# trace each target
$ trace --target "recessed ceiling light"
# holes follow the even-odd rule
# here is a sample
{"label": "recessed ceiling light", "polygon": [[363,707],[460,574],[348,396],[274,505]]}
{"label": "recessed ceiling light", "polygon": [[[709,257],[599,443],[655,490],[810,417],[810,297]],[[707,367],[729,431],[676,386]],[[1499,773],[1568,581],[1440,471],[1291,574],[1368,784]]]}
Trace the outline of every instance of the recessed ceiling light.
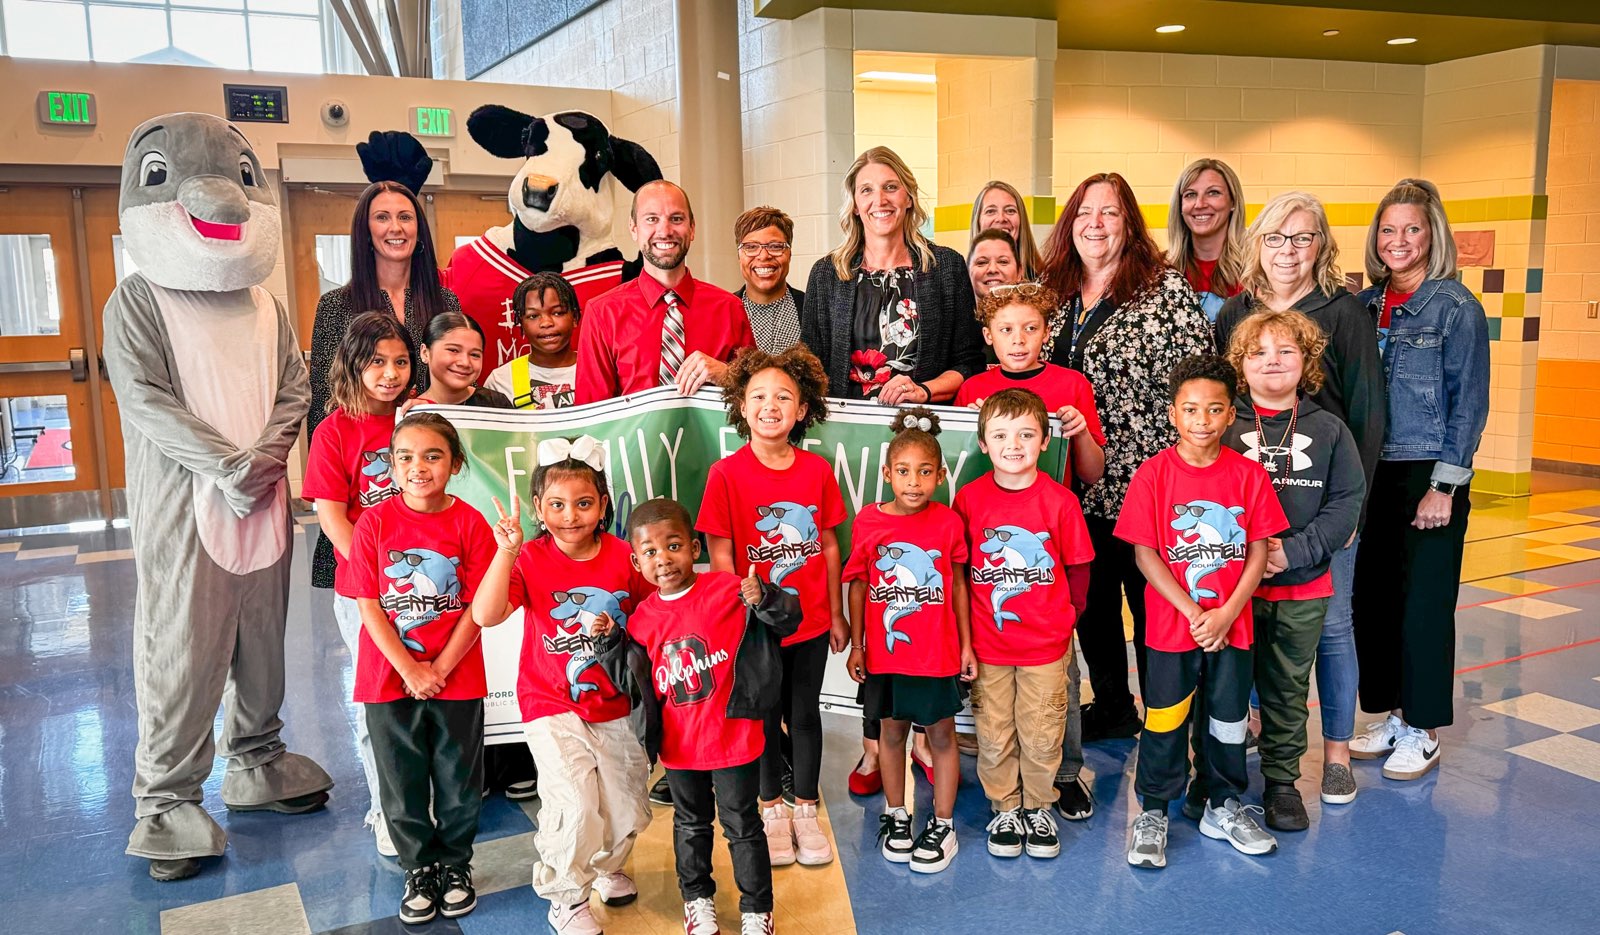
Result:
{"label": "recessed ceiling light", "polygon": [[866,80],[883,80],[922,83],[936,83],[936,75],[930,74],[875,70],[859,73],[856,77]]}
{"label": "recessed ceiling light", "polygon": [[1418,40],[1413,37],[1400,37],[1387,40],[1387,44],[1392,46],[1415,44]]}
{"label": "recessed ceiling light", "polygon": [[1161,34],[1168,34],[1182,32],[1187,28],[1183,25],[1177,24],[1158,26],[1155,31]]}
{"label": "recessed ceiling light", "polygon": [[1332,37],[1340,35],[1341,31],[1338,29],[1334,28],[1324,30],[1321,34],[1325,37]]}

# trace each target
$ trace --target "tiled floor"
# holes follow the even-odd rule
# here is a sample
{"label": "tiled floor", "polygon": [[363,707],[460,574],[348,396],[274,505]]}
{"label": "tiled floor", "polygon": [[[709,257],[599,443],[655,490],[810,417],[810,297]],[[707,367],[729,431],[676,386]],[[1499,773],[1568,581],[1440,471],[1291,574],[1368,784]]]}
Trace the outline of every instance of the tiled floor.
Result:
{"label": "tiled floor", "polygon": [[[1174,813],[1167,871],[1135,873],[1123,860],[1135,742],[1097,744],[1088,753],[1099,810],[1087,823],[1063,823],[1063,853],[1055,861],[996,860],[983,850],[987,809],[967,758],[956,816],[962,853],[947,873],[923,878],[878,858],[874,841],[882,799],[852,799],[843,780],[858,755],[856,720],[828,714],[823,796],[840,859],[828,868],[784,868],[775,872],[778,928],[785,933],[1055,931],[1477,933],[1590,932],[1600,854],[1600,485],[1540,476],[1532,498],[1475,501],[1458,620],[1456,724],[1445,730],[1443,766],[1420,783],[1385,782],[1374,764],[1357,764],[1361,795],[1351,806],[1320,806],[1315,793],[1322,769],[1316,716],[1302,786],[1312,818],[1311,831],[1284,837],[1277,855],[1250,859],[1204,837]],[[131,753],[136,735],[129,659],[133,578],[128,532],[124,529],[0,539],[0,838],[10,845],[1,864],[9,893],[5,931],[183,933],[544,932],[544,905],[526,885],[538,804],[486,801],[476,860],[481,906],[464,919],[405,930],[393,917],[402,881],[392,862],[377,859],[361,823],[364,801],[350,727],[349,660],[332,626],[328,594],[309,590],[299,565],[287,648],[291,688],[284,712],[288,744],[324,764],[338,783],[329,810],[308,816],[228,815],[217,798],[221,765],[207,787],[207,803],[230,833],[229,853],[194,880],[160,886],[147,879],[144,862],[122,855],[131,821]],[[633,860],[642,898],[626,910],[597,910],[612,934],[681,932],[671,861],[670,811],[659,809]],[[718,843],[725,928],[736,923],[725,849]],[[915,806],[925,815],[931,807],[931,789],[919,780]]]}

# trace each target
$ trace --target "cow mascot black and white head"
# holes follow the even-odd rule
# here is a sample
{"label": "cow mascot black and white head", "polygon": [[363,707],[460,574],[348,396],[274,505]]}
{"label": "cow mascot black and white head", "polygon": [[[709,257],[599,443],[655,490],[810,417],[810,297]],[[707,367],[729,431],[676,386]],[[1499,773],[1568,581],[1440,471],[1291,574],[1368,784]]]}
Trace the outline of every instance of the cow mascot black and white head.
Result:
{"label": "cow mascot black and white head", "polygon": [[[512,223],[490,229],[455,251],[442,282],[457,294],[463,310],[481,325],[489,339],[485,352],[485,373],[528,351],[511,298],[516,285],[534,272],[561,272],[574,287],[580,304],[639,274],[639,260],[627,261],[611,237],[617,183],[630,192],[663,176],[655,159],[638,144],[613,136],[602,121],[588,113],[569,110],[536,117],[500,105],[484,105],[473,112],[466,123],[473,140],[496,157],[521,160],[507,193]],[[369,179],[414,177],[419,185],[428,173],[417,174],[420,145],[401,134],[386,134],[386,146],[361,152]]]}

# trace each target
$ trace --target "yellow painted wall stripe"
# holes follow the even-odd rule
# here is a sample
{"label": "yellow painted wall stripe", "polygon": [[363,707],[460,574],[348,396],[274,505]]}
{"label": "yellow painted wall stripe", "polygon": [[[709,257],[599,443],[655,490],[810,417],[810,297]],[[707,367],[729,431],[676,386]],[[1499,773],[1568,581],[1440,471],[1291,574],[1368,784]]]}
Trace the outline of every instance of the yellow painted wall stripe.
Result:
{"label": "yellow painted wall stripe", "polygon": [[[971,202],[962,202],[957,204],[940,205],[935,208],[933,221],[935,232],[965,231],[970,229],[971,213]],[[1024,196],[1024,202],[1031,224],[1053,224],[1059,213],[1054,196]]]}
{"label": "yellow painted wall stripe", "polygon": [[1145,716],[1145,730],[1160,733],[1169,733],[1180,728],[1188,717],[1194,694],[1192,690],[1180,703],[1166,708],[1147,708]]}
{"label": "yellow painted wall stripe", "polygon": [[[1545,220],[1548,215],[1548,195],[1525,195],[1453,200],[1445,202],[1447,214],[1453,224]],[[1325,203],[1331,227],[1367,227],[1377,207],[1375,203]],[[942,232],[967,230],[970,218],[970,204],[939,206],[935,213],[935,231]],[[1055,198],[1028,197],[1030,217],[1035,224],[1053,224],[1059,215]],[[1168,205],[1148,203],[1140,206],[1147,225],[1152,229],[1166,229]],[[1262,208],[1263,204],[1249,204],[1247,208],[1247,221],[1253,221]]]}

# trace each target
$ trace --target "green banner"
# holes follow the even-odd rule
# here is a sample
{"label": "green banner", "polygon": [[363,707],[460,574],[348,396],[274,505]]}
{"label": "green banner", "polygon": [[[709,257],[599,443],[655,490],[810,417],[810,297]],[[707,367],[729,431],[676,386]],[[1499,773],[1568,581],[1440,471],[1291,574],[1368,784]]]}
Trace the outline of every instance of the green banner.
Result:
{"label": "green banner", "polygon": [[[492,497],[509,507],[513,491],[521,503],[524,533],[531,537],[536,529],[528,492],[541,439],[589,434],[605,443],[608,459],[606,473],[616,514],[612,532],[623,538],[632,507],[656,496],[670,496],[697,516],[710,466],[745,444],[728,421],[718,391],[708,388],[688,398],[665,386],[606,402],[559,410],[502,410],[453,406],[418,406],[417,411],[436,411],[456,426],[466,451],[467,466],[450,482],[450,492],[476,507],[492,522],[496,519]],[[859,509],[893,496],[883,470],[895,409],[870,402],[829,399],[830,419],[814,427],[802,445],[831,463],[843,496],[848,519],[836,530],[843,555],[849,556],[851,522]],[[522,635],[520,612],[484,634],[484,654],[489,691],[485,706],[487,743],[521,742],[524,734],[514,692]],[[941,421],[940,443],[948,474],[934,498],[948,505],[958,487],[992,469],[988,458],[978,449],[977,411],[933,406]],[[824,684],[824,702],[850,706],[855,692],[840,663]],[[1058,481],[1065,477],[1067,446],[1058,439],[1044,451],[1039,468]]]}

